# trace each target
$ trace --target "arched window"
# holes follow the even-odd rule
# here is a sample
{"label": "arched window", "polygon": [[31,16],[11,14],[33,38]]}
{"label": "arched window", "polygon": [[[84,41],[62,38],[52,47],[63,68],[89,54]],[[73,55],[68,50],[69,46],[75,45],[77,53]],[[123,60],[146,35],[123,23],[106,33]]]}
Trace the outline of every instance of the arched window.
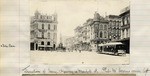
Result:
{"label": "arched window", "polygon": [[44,42],[42,40],[41,45],[44,45]]}
{"label": "arched window", "polygon": [[47,42],[47,45],[50,45],[50,42]]}

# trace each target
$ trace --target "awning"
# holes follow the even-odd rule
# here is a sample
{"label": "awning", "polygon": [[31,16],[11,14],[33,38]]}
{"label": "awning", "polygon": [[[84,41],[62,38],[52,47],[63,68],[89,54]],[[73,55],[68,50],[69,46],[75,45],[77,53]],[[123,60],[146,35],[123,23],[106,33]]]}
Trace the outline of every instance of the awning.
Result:
{"label": "awning", "polygon": [[111,43],[101,44],[97,45],[100,46],[105,46],[118,45],[125,45],[123,43],[119,42],[109,42]]}
{"label": "awning", "polygon": [[109,42],[111,43],[106,43],[105,46],[112,45],[123,45],[123,43],[119,42]]}

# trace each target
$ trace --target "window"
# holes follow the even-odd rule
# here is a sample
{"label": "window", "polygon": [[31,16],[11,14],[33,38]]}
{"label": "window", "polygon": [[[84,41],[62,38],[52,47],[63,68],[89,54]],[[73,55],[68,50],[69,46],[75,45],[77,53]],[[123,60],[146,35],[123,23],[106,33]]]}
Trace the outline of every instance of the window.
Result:
{"label": "window", "polygon": [[50,45],[50,42],[47,42],[47,45]]}
{"label": "window", "polygon": [[42,32],[42,38],[44,38],[44,32]]}
{"label": "window", "polygon": [[124,38],[124,30],[122,30],[122,38]]}
{"label": "window", "polygon": [[40,17],[42,20],[42,15]]}
{"label": "window", "polygon": [[50,24],[48,24],[48,29],[50,29]]}
{"label": "window", "polygon": [[104,29],[107,30],[107,26],[105,25],[104,24]]}
{"label": "window", "polygon": [[122,23],[122,27],[124,24],[124,18],[123,16]]}
{"label": "window", "polygon": [[99,29],[103,29],[102,28],[101,26],[103,25],[99,25]]}
{"label": "window", "polygon": [[129,25],[130,22],[129,15],[127,18],[127,22]]}
{"label": "window", "polygon": [[119,20],[117,23],[117,27],[119,30]]}
{"label": "window", "polygon": [[107,38],[107,33],[105,31],[104,36],[105,34],[105,38]]}
{"label": "window", "polygon": [[41,45],[44,45],[44,42],[42,40]]}
{"label": "window", "polygon": [[114,28],[116,28],[117,27],[115,23]]}
{"label": "window", "polygon": [[124,21],[125,26],[127,23],[127,18],[125,16]]}
{"label": "window", "polygon": [[116,24],[115,20],[113,26],[114,24],[114,28]]}
{"label": "window", "polygon": [[48,38],[50,38],[50,33],[48,33]]}
{"label": "window", "polygon": [[101,29],[103,29],[103,25],[101,25]]}
{"label": "window", "polygon": [[102,38],[102,32],[100,32],[100,38]]}
{"label": "window", "polygon": [[128,37],[128,29],[126,29],[127,33],[126,31],[126,37]]}
{"label": "window", "polygon": [[98,37],[98,31],[96,35],[97,35],[97,39]]}
{"label": "window", "polygon": [[44,29],[44,24],[42,24],[42,29]]}
{"label": "window", "polygon": [[55,25],[53,26],[54,28],[55,31]]}
{"label": "window", "polygon": [[129,23],[130,25],[130,15],[128,18]]}
{"label": "window", "polygon": [[54,32],[53,37],[54,41],[56,37],[54,36],[56,36]]}

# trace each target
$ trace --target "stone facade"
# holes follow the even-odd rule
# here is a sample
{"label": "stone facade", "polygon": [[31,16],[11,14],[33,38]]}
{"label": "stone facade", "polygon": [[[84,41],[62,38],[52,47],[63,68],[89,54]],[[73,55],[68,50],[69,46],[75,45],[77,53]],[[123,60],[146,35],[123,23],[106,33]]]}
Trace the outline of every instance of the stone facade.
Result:
{"label": "stone facade", "polygon": [[123,9],[122,10],[120,15],[121,19],[121,37],[120,42],[124,43],[125,44],[125,48],[124,48],[128,54],[129,52],[130,54],[130,6],[127,7]]}
{"label": "stone facade", "polygon": [[91,42],[92,50],[98,51],[98,50],[103,48],[98,47],[98,44],[103,44],[108,42],[109,41],[108,34],[108,27],[109,23],[108,20],[107,20],[103,17],[98,14],[100,13],[95,12],[94,16],[93,21],[90,26],[91,26]]}
{"label": "stone facade", "polygon": [[57,15],[56,13],[50,16],[48,15],[44,15],[40,13],[37,11],[33,14],[35,15],[31,17],[30,28],[30,34],[31,38],[30,49],[33,50],[54,50],[56,46],[57,40],[57,22],[58,24],[57,19]]}
{"label": "stone facade", "polygon": [[109,21],[108,32],[109,30],[109,39],[112,41],[116,41],[120,39],[121,37],[121,19],[119,15],[109,15],[105,18]]}

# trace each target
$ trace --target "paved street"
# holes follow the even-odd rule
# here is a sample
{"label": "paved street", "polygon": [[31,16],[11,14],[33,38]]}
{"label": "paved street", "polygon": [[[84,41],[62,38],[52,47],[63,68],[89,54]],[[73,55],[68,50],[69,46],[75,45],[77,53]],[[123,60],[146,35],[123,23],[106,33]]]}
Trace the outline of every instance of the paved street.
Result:
{"label": "paved street", "polygon": [[47,51],[31,51],[30,55],[31,59],[31,63],[37,64],[41,63],[39,64],[62,64],[60,63],[67,64],[128,64],[129,62],[129,54],[128,54],[125,56],[117,56],[102,54],[98,54],[95,52],[90,52],[84,51],[80,53],[78,52],[60,52],[52,51],[54,52],[49,51],[45,52]]}

